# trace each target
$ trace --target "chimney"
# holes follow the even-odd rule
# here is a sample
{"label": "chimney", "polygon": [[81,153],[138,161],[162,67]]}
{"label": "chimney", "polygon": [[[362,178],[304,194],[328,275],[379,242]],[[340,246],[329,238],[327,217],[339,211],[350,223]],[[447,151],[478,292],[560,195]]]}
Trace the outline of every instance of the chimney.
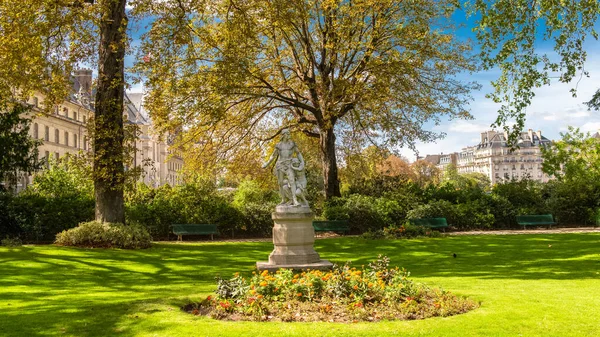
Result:
{"label": "chimney", "polygon": [[81,91],[91,96],[92,90],[92,70],[90,69],[79,69],[74,71],[74,76],[76,80],[79,87],[76,87],[76,92]]}
{"label": "chimney", "polygon": [[542,137],[541,130],[538,130],[536,133],[539,140],[541,140]]}

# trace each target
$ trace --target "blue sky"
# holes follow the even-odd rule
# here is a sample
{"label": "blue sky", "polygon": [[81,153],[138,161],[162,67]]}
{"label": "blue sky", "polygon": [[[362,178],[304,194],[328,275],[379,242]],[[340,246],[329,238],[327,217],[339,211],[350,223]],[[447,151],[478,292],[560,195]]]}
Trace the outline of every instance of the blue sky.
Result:
{"label": "blue sky", "polygon": [[[568,126],[580,127],[583,131],[595,132],[600,129],[600,112],[589,111],[583,103],[591,98],[593,94],[600,86],[600,42],[589,38],[584,47],[588,54],[588,60],[585,67],[591,76],[576,79],[573,83],[562,83],[555,81],[549,86],[545,86],[536,90],[536,95],[527,111],[527,118],[524,129],[542,130],[542,135],[550,139],[560,139],[560,133],[566,131]],[[484,96],[491,91],[490,81],[494,80],[498,75],[497,71],[481,72],[464,76],[470,80],[475,80],[482,85],[482,90],[473,93],[474,100],[470,105],[470,110],[474,120],[443,120],[440,125],[426,125],[429,130],[446,133],[446,137],[434,143],[420,143],[416,145],[419,155],[447,153],[460,151],[465,146],[476,145],[479,141],[480,133],[491,129],[490,125],[495,121],[499,106]],[[133,39],[132,43],[134,47],[139,44],[139,40],[147,20],[130,29],[130,35]],[[416,160],[416,154],[408,148],[399,148],[399,152],[411,161]],[[469,26],[473,23],[465,22],[467,27],[459,30],[460,38],[472,37]],[[141,83],[130,87],[130,92],[139,92],[143,91]],[[539,47],[544,50],[551,50],[552,45],[540,42]],[[577,86],[577,97],[573,98],[569,90]],[[134,56],[129,56],[126,60],[127,65],[132,65]],[[552,57],[552,52],[547,53]]]}

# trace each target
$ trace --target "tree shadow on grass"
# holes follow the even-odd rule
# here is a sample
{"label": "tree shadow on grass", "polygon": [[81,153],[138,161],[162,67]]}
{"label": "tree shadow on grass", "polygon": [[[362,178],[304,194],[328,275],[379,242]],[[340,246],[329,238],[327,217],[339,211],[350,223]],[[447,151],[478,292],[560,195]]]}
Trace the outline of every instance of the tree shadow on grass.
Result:
{"label": "tree shadow on grass", "polygon": [[[247,243],[157,244],[147,250],[80,249],[49,246],[31,246],[0,250],[0,335],[15,336],[39,336],[65,333],[80,336],[134,335],[137,314],[153,315],[154,310],[163,310],[167,307],[181,304],[182,299],[198,297],[215,291],[215,276],[229,277],[238,271],[250,276],[256,261],[265,261],[273,247],[268,241]],[[411,240],[365,240],[357,238],[340,238],[315,241],[315,246],[322,258],[341,263],[351,259],[354,266],[366,265],[380,254],[389,256],[393,265],[405,267],[417,278],[453,276],[487,279],[508,279],[527,280],[544,279],[563,280],[597,278],[600,265],[600,234],[575,234],[482,236],[469,236]],[[151,320],[143,322],[145,331],[155,331],[160,335],[173,325],[162,322],[153,327]]]}
{"label": "tree shadow on grass", "polygon": [[[330,259],[338,261],[353,260],[355,265],[367,264],[381,254],[389,256],[392,264],[407,268],[414,275],[420,277],[433,277],[454,276],[496,279],[520,279],[524,280],[547,279],[576,279],[597,278],[600,270],[600,235],[596,233],[582,233],[580,234],[551,234],[543,235],[461,236],[432,239],[404,240],[366,240],[358,239],[354,242],[334,239],[318,241],[318,251],[327,251]],[[360,256],[355,252],[363,252]]]}

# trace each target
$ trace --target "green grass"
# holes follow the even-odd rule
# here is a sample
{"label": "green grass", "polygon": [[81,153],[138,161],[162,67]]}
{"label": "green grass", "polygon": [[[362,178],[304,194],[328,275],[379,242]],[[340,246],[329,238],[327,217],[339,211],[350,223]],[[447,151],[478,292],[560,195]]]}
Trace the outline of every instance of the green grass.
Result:
{"label": "green grass", "polygon": [[347,324],[321,323],[281,323],[227,322],[192,316],[180,311],[179,306],[192,299],[207,295],[215,289],[214,277],[218,274],[228,278],[236,271],[251,272],[256,261],[266,260],[272,248],[272,243],[236,243],[156,244],[149,250],[130,251],[126,250],[78,249],[50,246],[0,247],[0,336],[340,336],[600,336],[600,234],[579,234],[480,236],[467,236],[417,240],[369,241],[353,238],[318,240],[315,246],[323,258],[338,262],[350,261],[359,266],[375,259],[379,253],[388,254],[393,265],[407,267],[414,280],[437,286],[481,301],[481,307],[464,315],[415,321]]}

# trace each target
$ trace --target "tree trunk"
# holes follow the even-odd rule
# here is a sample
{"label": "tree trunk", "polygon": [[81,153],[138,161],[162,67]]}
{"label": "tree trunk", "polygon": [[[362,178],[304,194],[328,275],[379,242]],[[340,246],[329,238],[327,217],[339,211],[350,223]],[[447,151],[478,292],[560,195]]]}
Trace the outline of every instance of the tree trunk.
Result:
{"label": "tree trunk", "polygon": [[124,76],[124,63],[127,19],[125,10],[126,0],[106,0],[100,5],[104,5],[100,28],[100,40],[97,90],[96,94],[94,140],[94,176],[95,198],[95,212],[96,220],[102,222],[116,222],[125,223],[123,190],[124,184],[123,146],[124,132],[123,124]]}
{"label": "tree trunk", "polygon": [[335,148],[335,136],[333,127],[326,129],[322,129],[320,133],[320,145],[322,153],[322,162],[323,170],[324,186],[326,201],[332,198],[341,196],[338,176],[338,172]]}

